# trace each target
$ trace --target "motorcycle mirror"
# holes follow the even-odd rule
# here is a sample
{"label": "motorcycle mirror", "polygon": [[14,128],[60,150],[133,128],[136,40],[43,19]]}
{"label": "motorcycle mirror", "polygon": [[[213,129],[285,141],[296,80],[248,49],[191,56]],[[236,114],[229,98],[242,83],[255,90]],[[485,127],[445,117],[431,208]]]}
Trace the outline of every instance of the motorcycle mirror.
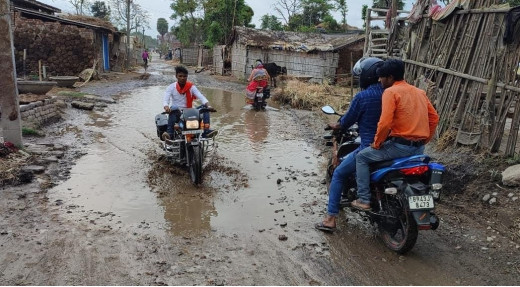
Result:
{"label": "motorcycle mirror", "polygon": [[324,113],[329,114],[337,114],[336,112],[331,106],[327,105],[328,106],[323,106],[321,109]]}

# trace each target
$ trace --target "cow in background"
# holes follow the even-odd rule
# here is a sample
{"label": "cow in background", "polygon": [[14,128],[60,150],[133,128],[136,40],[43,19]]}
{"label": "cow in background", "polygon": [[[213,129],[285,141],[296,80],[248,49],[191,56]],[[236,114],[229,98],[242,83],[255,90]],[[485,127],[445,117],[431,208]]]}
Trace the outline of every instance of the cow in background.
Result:
{"label": "cow in background", "polygon": [[271,81],[271,85],[274,87],[276,87],[276,77],[280,74],[287,74],[287,70],[286,67],[282,67],[273,62],[274,63],[267,63],[263,64],[264,67],[267,71],[270,77]]}

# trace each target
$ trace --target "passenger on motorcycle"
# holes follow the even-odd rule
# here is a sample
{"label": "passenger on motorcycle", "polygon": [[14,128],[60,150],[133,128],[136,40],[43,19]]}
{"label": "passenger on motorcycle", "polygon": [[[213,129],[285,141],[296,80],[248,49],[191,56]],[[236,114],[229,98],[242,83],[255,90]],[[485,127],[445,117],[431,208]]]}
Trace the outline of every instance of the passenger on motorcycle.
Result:
{"label": "passenger on motorcycle", "polygon": [[334,171],[329,188],[329,198],[327,211],[327,215],[323,220],[315,226],[319,230],[331,232],[335,230],[336,226],[336,218],[339,213],[340,207],[340,203],[344,182],[349,176],[355,172],[356,166],[355,156],[361,150],[369,146],[373,141],[379,119],[381,112],[381,99],[383,92],[383,88],[378,82],[378,78],[376,72],[377,67],[384,62],[380,59],[371,57],[360,59],[355,65],[353,69],[353,74],[359,78],[361,91],[357,93],[352,101],[346,114],[342,116],[338,123],[328,124],[332,129],[347,129],[355,123],[358,124],[361,143],[359,147],[344,158]]}
{"label": "passenger on motorcycle", "polygon": [[[180,114],[180,109],[192,107],[193,100],[196,98],[200,100],[203,106],[207,107],[208,109],[212,109],[209,105],[207,98],[200,92],[192,82],[187,81],[188,75],[188,70],[182,66],[176,66],[175,68],[177,81],[167,87],[163,100],[163,105],[164,109],[169,115],[168,120],[167,131],[162,134],[162,140],[168,140],[173,139],[174,129],[174,124],[179,120]],[[203,113],[203,119],[205,126],[203,136],[208,137],[215,136],[213,135],[217,132],[209,129],[210,117],[209,112]]]}
{"label": "passenger on motorcycle", "polygon": [[249,104],[253,101],[257,91],[259,87],[263,88],[267,87],[270,79],[269,75],[267,71],[263,66],[262,61],[259,59],[257,59],[255,68],[252,71],[248,79],[249,84],[246,89],[246,95]]}
{"label": "passenger on motorcycle", "polygon": [[424,152],[424,145],[432,139],[439,120],[439,116],[424,91],[409,84],[404,80],[405,67],[403,61],[396,59],[387,59],[377,70],[377,74],[382,85],[385,90],[382,97],[382,110],[376,133],[372,145],[359,152],[356,157],[356,174],[358,199],[352,202],[352,207],[362,210],[370,210],[370,175],[369,164],[371,163],[420,154]]}

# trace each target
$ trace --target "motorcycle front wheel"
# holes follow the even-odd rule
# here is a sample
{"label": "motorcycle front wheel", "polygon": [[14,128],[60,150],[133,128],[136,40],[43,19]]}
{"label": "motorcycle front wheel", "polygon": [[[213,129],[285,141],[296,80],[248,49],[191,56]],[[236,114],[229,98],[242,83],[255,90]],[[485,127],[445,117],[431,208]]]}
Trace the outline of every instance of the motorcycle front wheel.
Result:
{"label": "motorcycle front wheel", "polygon": [[391,219],[387,219],[383,218],[378,224],[378,226],[381,238],[385,246],[399,254],[404,254],[412,249],[417,241],[418,233],[418,229],[417,224],[409,210],[396,202],[388,203],[387,207],[391,216],[395,217]]}
{"label": "motorcycle front wheel", "polygon": [[196,185],[202,183],[202,152],[201,147],[202,146],[199,145],[195,146],[191,146],[189,149],[189,158],[188,156],[189,164],[189,172],[192,183]]}

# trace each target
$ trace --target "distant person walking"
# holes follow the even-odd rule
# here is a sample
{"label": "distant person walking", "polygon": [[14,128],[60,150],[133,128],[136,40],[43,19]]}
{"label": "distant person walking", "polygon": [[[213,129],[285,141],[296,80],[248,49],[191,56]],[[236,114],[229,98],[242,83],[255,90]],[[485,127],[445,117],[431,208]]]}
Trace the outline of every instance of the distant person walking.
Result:
{"label": "distant person walking", "polygon": [[149,57],[149,55],[147,49],[145,49],[142,54],[142,58],[145,65],[147,65]]}
{"label": "distant person walking", "polygon": [[149,55],[147,49],[145,49],[142,54],[142,58],[144,63],[145,72],[146,72],[148,64]]}

